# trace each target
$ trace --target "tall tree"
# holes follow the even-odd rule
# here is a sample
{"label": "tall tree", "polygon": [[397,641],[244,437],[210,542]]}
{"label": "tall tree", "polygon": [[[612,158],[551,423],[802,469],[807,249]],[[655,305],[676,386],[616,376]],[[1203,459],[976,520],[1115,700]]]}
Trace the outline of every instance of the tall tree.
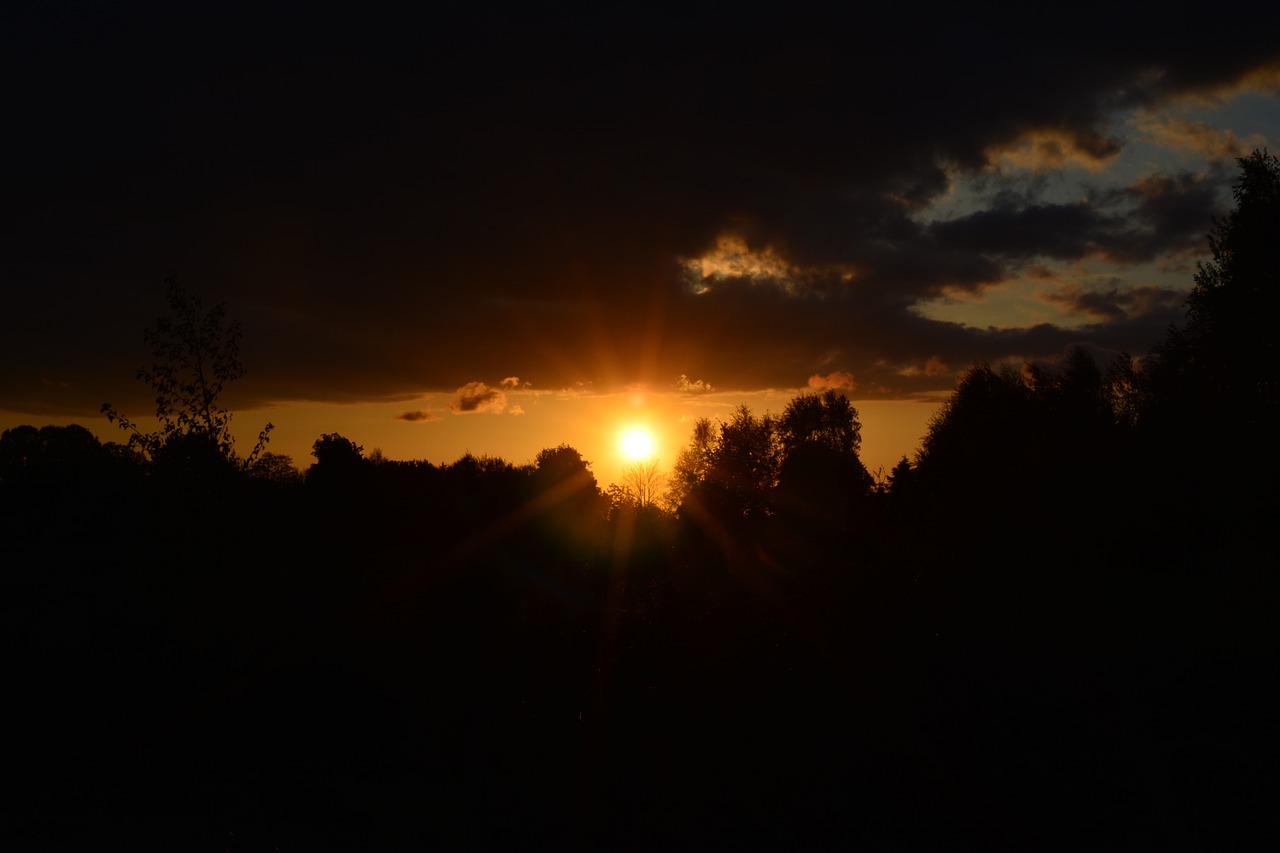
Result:
{"label": "tall tree", "polygon": [[1280,397],[1280,379],[1276,372],[1280,350],[1280,336],[1276,329],[1276,316],[1280,309],[1280,159],[1257,149],[1250,156],[1237,159],[1241,172],[1233,188],[1235,209],[1216,222],[1208,236],[1213,259],[1199,265],[1193,289],[1187,300],[1188,320],[1185,337],[1208,383],[1207,389],[1228,412],[1252,428],[1270,422]]}
{"label": "tall tree", "polygon": [[254,448],[242,463],[237,460],[230,425],[232,414],[220,401],[227,385],[245,375],[246,370],[239,358],[240,325],[227,319],[223,303],[206,310],[200,298],[188,292],[173,276],[167,280],[170,316],[160,318],[143,333],[152,350],[152,364],[138,369],[137,378],[153,388],[159,431],[147,434],[108,402],[100,408],[108,418],[130,432],[129,443],[145,452],[153,460],[176,458],[222,460],[252,467],[266,446],[273,425],[269,422],[259,435]]}

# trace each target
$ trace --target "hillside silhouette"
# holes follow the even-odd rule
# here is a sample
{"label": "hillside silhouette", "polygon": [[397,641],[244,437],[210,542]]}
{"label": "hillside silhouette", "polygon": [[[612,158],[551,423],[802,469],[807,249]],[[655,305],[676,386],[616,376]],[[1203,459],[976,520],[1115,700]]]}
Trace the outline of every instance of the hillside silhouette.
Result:
{"label": "hillside silhouette", "polygon": [[159,392],[160,431],[147,435],[109,406],[129,440],[105,444],[83,427],[17,427],[0,434],[0,530],[10,749],[4,805],[6,849],[81,849],[111,841],[168,849],[1251,849],[1268,836],[1277,795],[1277,474],[1276,247],[1280,245],[1280,160],[1261,151],[1241,160],[1235,210],[1210,232],[1214,259],[1198,268],[1185,322],[1141,356],[1101,364],[1079,347],[1052,364],[973,365],[934,420],[919,451],[879,483],[862,464],[859,413],[838,391],[796,396],[779,415],[740,408],[725,422],[699,421],[659,500],[654,471],[605,490],[573,446],[546,447],[528,466],[470,454],[447,464],[388,460],[340,434],[319,435],[307,470],[266,450],[269,424],[248,456],[237,455],[218,393],[245,371],[236,356],[237,327],[171,282],[171,318],[147,332],[157,360],[138,376]]}

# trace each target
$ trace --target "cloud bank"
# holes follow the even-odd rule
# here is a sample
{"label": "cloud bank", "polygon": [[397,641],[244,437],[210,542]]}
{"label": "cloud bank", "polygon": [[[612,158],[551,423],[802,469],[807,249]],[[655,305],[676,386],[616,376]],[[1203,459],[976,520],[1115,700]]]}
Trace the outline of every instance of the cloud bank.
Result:
{"label": "cloud bank", "polygon": [[[389,401],[452,391],[451,413],[512,412],[505,395],[530,386],[510,366],[548,388],[671,387],[682,393],[732,390],[792,387],[837,365],[858,377],[858,394],[905,398],[949,389],[956,365],[1054,355],[1074,341],[1106,351],[1141,352],[1181,316],[1176,291],[1187,288],[1213,218],[1229,207],[1234,153],[1261,141],[1280,146],[1280,47],[1274,39],[1242,40],[1230,15],[1197,17],[1195,51],[1180,20],[1109,8],[1106,17],[1065,16],[1051,32],[1002,13],[931,24],[914,12],[854,8],[723,15],[684,9],[678,22],[654,9],[603,9],[586,18],[547,10],[457,11],[446,27],[423,11],[395,16],[309,14],[303,39],[296,18],[268,9],[212,21],[178,9],[165,20],[86,12],[91,39],[70,39],[59,15],[35,8],[0,37],[25,86],[6,106],[11,127],[1,168],[8,203],[0,236],[0,278],[9,302],[0,318],[0,408],[94,415],[105,398],[131,411],[150,411],[150,393],[132,378],[148,355],[140,332],[163,311],[164,277],[170,273],[244,323],[247,376],[231,391],[235,407],[286,401]],[[948,298],[985,310],[980,320],[947,313]],[[83,144],[85,126],[114,128]],[[506,377],[490,387],[473,376]]]}

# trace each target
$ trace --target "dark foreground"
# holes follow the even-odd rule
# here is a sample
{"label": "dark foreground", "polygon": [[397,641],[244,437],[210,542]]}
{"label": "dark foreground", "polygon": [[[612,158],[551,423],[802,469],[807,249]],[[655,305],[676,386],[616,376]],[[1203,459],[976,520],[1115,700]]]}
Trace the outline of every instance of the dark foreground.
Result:
{"label": "dark foreground", "polygon": [[276,544],[253,554],[220,553],[210,545],[168,562],[156,556],[182,544],[177,536],[127,555],[97,555],[91,545],[24,551],[5,569],[6,779],[1,846],[10,850],[137,849],[202,850],[414,849],[839,849],[1244,850],[1274,835],[1279,747],[1272,589],[1260,579],[1214,580],[1132,570],[1100,599],[1094,581],[1020,580],[1005,565],[998,576],[952,571],[964,582],[907,570],[884,555],[800,573],[743,553],[693,561],[697,546],[670,541],[598,563],[533,561],[518,543],[497,541],[450,565],[345,536],[325,547]]}

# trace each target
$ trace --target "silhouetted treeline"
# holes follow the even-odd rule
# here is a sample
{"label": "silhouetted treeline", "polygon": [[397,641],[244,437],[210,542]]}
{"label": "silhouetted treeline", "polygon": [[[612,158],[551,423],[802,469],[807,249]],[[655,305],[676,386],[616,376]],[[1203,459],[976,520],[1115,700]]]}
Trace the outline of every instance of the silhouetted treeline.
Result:
{"label": "silhouetted treeline", "polygon": [[1275,158],[1259,153],[1243,161],[1236,211],[1213,231],[1214,259],[1197,274],[1187,320],[1144,356],[1101,363],[1080,347],[1053,364],[974,365],[936,417],[918,454],[878,482],[861,463],[861,422],[849,399],[834,391],[795,397],[780,415],[740,409],[724,422],[698,421],[670,477],[666,503],[652,499],[653,481],[602,491],[585,459],[569,445],[545,449],[528,466],[471,454],[446,465],[388,460],[339,434],[320,435],[307,470],[257,446],[250,462],[236,458],[221,421],[106,445],[82,427],[19,427],[0,434],[0,531],[4,548],[3,629],[11,713],[5,822],[16,849],[69,849],[127,833],[130,845],[183,849],[835,849],[1250,849],[1264,838],[1275,799],[1277,635],[1275,341],[1272,322],[1280,176]]}

